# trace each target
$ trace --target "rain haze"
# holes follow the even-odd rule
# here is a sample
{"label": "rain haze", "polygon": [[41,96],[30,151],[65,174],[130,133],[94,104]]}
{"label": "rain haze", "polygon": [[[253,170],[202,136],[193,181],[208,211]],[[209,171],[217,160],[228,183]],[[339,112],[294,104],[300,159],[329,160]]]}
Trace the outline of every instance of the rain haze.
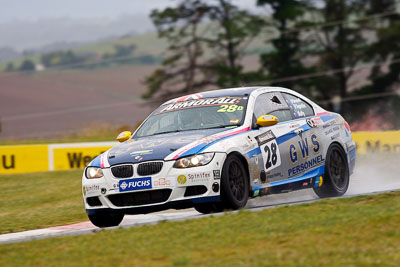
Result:
{"label": "rain haze", "polygon": [[[76,0],[64,1],[39,0],[35,1],[29,1],[25,0],[13,1],[0,0],[0,37],[0,48],[5,47],[10,47],[15,50],[20,51],[28,49],[37,49],[49,44],[60,42],[77,43],[100,41],[98,40],[111,39],[123,35],[134,35],[155,30],[149,16],[151,10],[164,8],[168,6],[173,6],[176,1],[166,0],[139,1],[121,0],[117,2],[105,0],[90,0],[80,1]],[[252,9],[256,0],[235,1],[235,3],[242,7]]]}

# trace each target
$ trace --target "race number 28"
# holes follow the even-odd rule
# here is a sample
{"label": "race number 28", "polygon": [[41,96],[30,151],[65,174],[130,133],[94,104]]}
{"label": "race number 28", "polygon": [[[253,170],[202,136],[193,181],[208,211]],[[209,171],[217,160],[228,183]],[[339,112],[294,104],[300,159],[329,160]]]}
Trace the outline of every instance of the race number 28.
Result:
{"label": "race number 28", "polygon": [[275,139],[261,146],[261,150],[264,161],[264,167],[266,172],[277,167],[281,165],[281,160],[278,146]]}

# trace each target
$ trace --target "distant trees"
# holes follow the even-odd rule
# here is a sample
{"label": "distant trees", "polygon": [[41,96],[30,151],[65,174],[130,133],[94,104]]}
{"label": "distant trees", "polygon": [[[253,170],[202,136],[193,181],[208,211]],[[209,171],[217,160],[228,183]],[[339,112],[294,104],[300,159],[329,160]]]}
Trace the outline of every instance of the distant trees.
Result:
{"label": "distant trees", "polygon": [[5,69],[6,72],[10,72],[15,71],[15,69],[14,64],[10,62],[11,63],[8,63]]}
{"label": "distant trees", "polygon": [[45,67],[49,67],[65,65],[71,65],[80,64],[84,62],[85,62],[86,58],[84,56],[80,56],[76,55],[73,51],[67,50],[69,51],[60,51],[48,53],[41,56],[41,62]]}
{"label": "distant trees", "polygon": [[118,58],[133,56],[133,54],[136,48],[136,45],[134,44],[125,45],[117,44],[118,45],[114,45],[114,52],[107,52],[103,55],[103,59],[107,59]]}
{"label": "distant trees", "polygon": [[[236,6],[232,0],[200,0],[190,1],[178,0],[174,6],[161,10],[153,10],[151,16],[160,37],[166,40],[169,44],[165,59],[161,67],[146,79],[148,89],[144,98],[163,99],[200,90],[209,87],[226,87],[253,84],[285,86],[332,104],[332,97],[345,101],[349,98],[363,94],[389,92],[400,86],[400,16],[398,12],[398,1],[394,0],[257,0],[257,6],[269,11],[253,14]],[[248,45],[254,38],[265,39],[265,48],[260,55],[260,66],[258,70],[244,71],[242,60]],[[350,110],[356,107],[346,107],[343,101],[341,107]],[[363,77],[363,82],[358,81],[361,70]],[[369,107],[361,104],[355,108]],[[359,68],[364,65],[373,67]]]}
{"label": "distant trees", "polygon": [[305,66],[304,61],[306,54],[306,46],[304,42],[301,38],[301,32],[296,29],[305,25],[308,25],[305,16],[310,7],[307,1],[295,0],[279,1],[281,0],[258,0],[256,5],[264,7],[269,7],[272,11],[271,21],[263,25],[272,28],[273,33],[268,36],[265,42],[272,44],[272,51],[260,54],[261,70],[264,75],[261,78],[261,80],[271,80],[270,84],[283,86],[304,92],[310,87],[306,80],[299,81],[289,80],[284,80],[284,78],[307,74],[315,70]]}
{"label": "distant trees", "polygon": [[35,70],[35,63],[34,65],[33,61],[29,60],[24,60],[19,68],[19,71],[31,71]]}
{"label": "distant trees", "polygon": [[[260,19],[237,7],[229,0],[218,0],[212,1],[200,0],[190,1],[180,0],[175,8],[167,8],[163,10],[153,10],[151,17],[157,29],[160,38],[165,38],[169,44],[167,56],[163,62],[162,67],[153,72],[146,80],[149,89],[142,97],[151,98],[157,93],[162,97],[192,92],[210,85],[227,86],[235,85],[240,82],[242,71],[241,59],[249,41],[257,35]],[[171,88],[179,88],[174,90]]]}

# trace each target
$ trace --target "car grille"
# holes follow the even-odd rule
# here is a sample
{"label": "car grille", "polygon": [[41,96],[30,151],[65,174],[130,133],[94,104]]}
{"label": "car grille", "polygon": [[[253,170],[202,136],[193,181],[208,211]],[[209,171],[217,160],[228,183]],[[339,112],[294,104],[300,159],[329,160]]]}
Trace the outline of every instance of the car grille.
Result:
{"label": "car grille", "polygon": [[157,190],[127,193],[118,194],[107,196],[112,203],[112,204],[118,207],[133,206],[152,204],[159,203],[167,201],[172,191],[171,189],[161,189]]}
{"label": "car grille", "polygon": [[146,162],[144,163],[140,163],[138,166],[137,171],[138,175],[142,176],[153,175],[161,171],[161,170],[163,166],[163,162]]}
{"label": "car grille", "polygon": [[112,166],[111,170],[114,177],[119,178],[125,178],[132,177],[133,175],[133,166],[131,165],[121,165],[113,167]]}

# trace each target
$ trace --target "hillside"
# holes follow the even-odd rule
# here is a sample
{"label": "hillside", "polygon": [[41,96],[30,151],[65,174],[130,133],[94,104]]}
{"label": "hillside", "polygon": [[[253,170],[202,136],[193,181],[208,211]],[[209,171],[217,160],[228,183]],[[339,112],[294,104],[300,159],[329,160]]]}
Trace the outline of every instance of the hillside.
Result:
{"label": "hillside", "polygon": [[36,138],[56,138],[69,134],[78,134],[84,129],[91,128],[95,130],[97,126],[107,124],[114,125],[133,125],[142,120],[151,112],[152,107],[143,103],[139,96],[147,89],[143,83],[144,77],[154,70],[155,66],[122,66],[112,68],[93,70],[73,70],[53,71],[31,74],[0,73],[0,118],[2,125],[2,131],[0,135],[0,140]]}

